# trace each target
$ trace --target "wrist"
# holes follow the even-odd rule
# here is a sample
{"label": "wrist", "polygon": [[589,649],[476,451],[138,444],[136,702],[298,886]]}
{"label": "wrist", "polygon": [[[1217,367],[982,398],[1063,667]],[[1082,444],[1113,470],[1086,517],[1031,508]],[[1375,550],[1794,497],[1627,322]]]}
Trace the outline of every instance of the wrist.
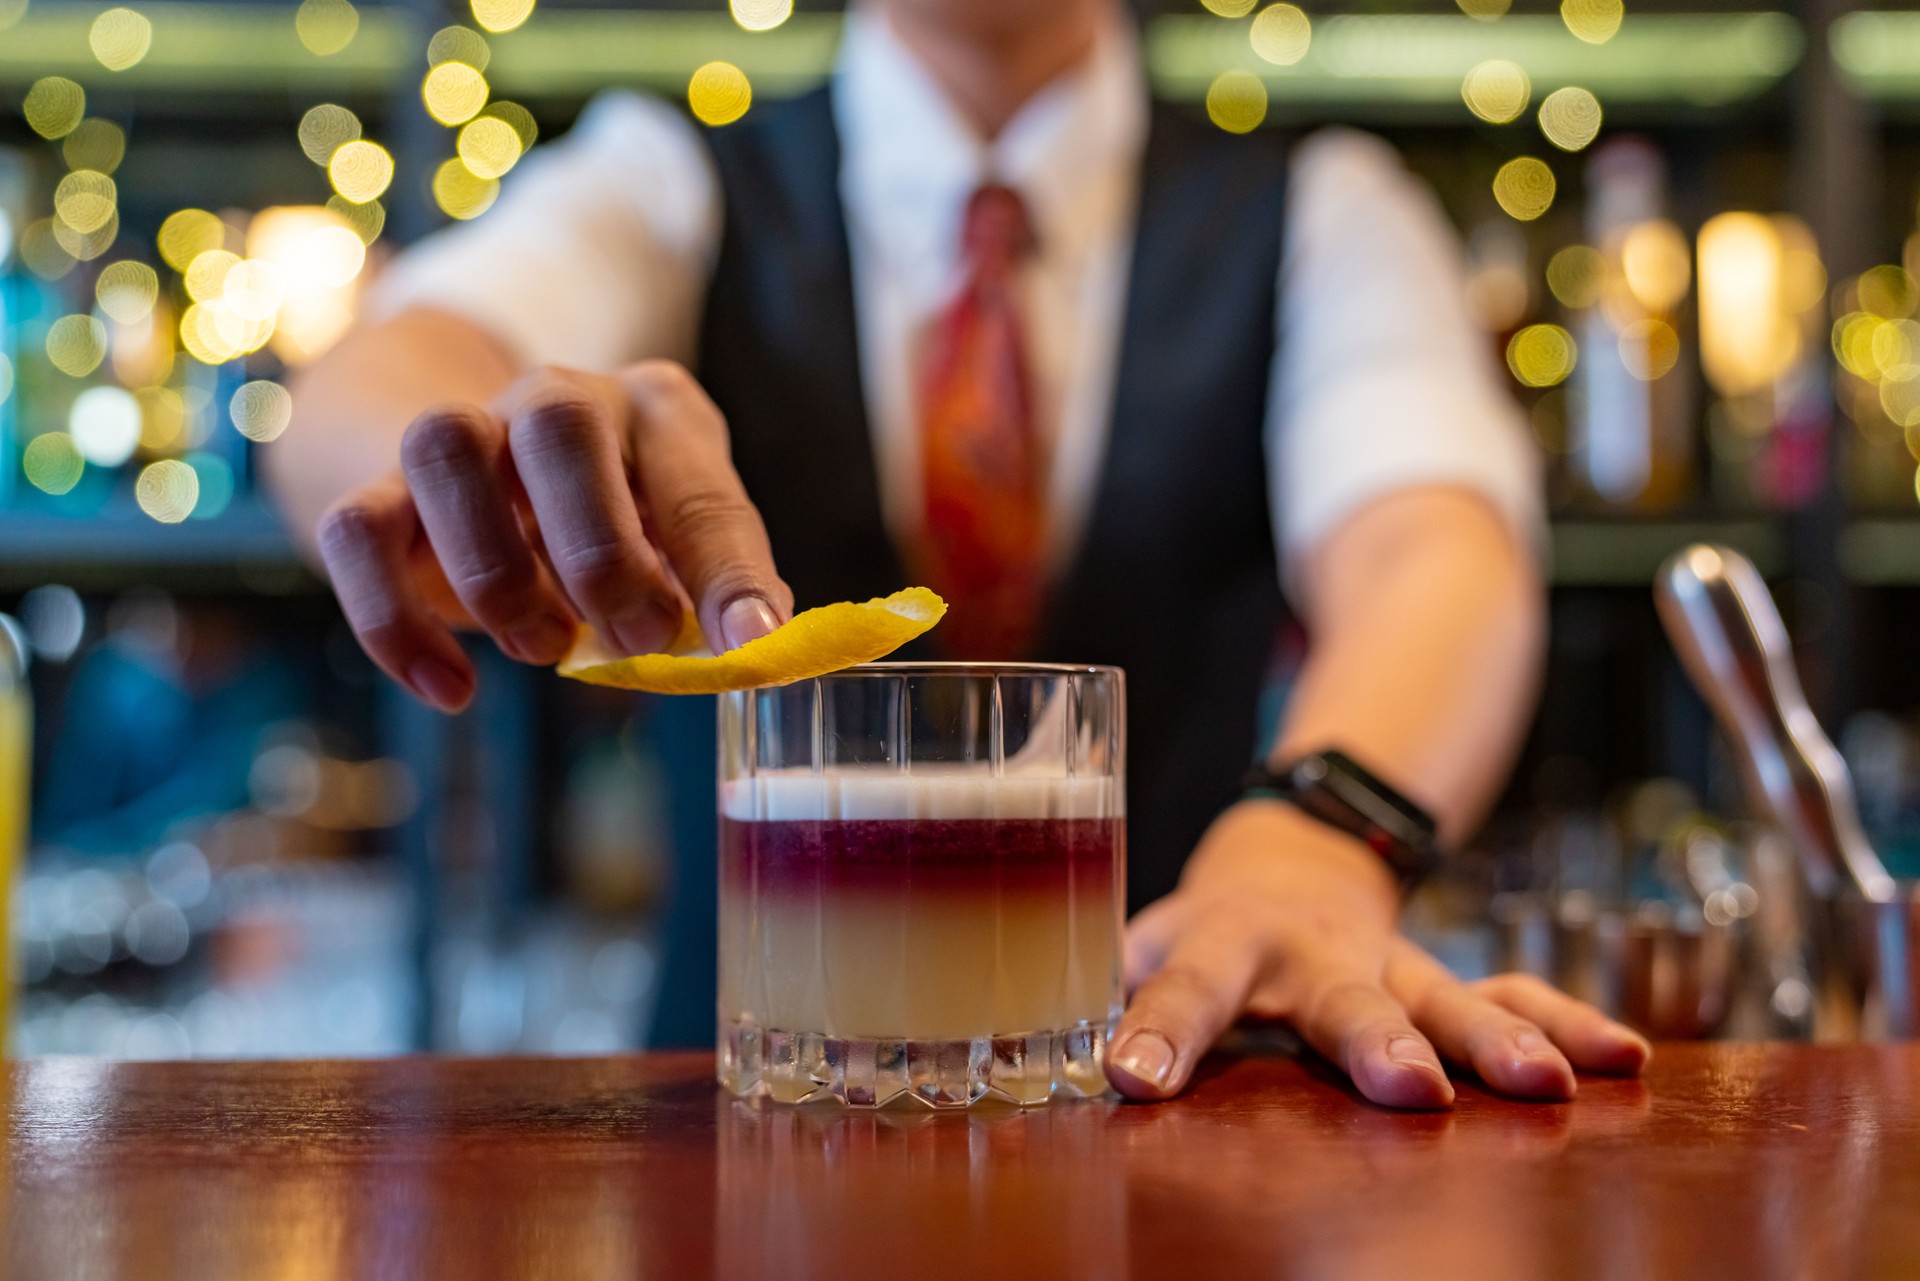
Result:
{"label": "wrist", "polygon": [[1287,879],[1294,887],[1303,881],[1354,900],[1390,918],[1398,917],[1400,887],[1391,867],[1361,840],[1326,824],[1275,798],[1247,797],[1231,805],[1219,815],[1190,864],[1190,870],[1204,873],[1214,864],[1227,861],[1254,864],[1263,874]]}

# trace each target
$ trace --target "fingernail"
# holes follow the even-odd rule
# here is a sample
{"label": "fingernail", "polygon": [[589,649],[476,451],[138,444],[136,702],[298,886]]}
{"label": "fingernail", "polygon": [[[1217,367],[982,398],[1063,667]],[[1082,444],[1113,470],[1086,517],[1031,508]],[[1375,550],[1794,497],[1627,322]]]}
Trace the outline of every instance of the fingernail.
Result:
{"label": "fingernail", "polygon": [[503,639],[503,646],[511,656],[523,662],[536,663],[550,661],[564,651],[573,636],[572,628],[555,615],[543,614],[508,631]]}
{"label": "fingernail", "polygon": [[1418,1038],[1403,1036],[1390,1039],[1385,1048],[1389,1059],[1396,1063],[1406,1066],[1422,1068],[1439,1074],[1440,1069],[1430,1050]]}
{"label": "fingernail", "polygon": [[1652,1044],[1647,1038],[1623,1024],[1613,1021],[1610,1025],[1610,1030],[1617,1040],[1636,1049],[1646,1058],[1650,1058],[1653,1052]]}
{"label": "fingernail", "polygon": [[464,706],[471,693],[470,683],[466,677],[447,664],[435,659],[421,659],[407,668],[408,682],[415,692],[439,709],[448,712],[456,712]]}
{"label": "fingernail", "polygon": [[679,614],[677,607],[671,609],[659,602],[651,600],[608,618],[607,626],[616,644],[628,655],[659,653],[667,647],[678,630]]}
{"label": "fingernail", "polygon": [[779,626],[779,619],[768,602],[761,597],[749,595],[737,598],[728,604],[721,614],[720,623],[722,643],[730,650],[769,634]]}
{"label": "fingernail", "polygon": [[1169,1041],[1158,1032],[1137,1032],[1110,1055],[1114,1066],[1139,1080],[1160,1088],[1166,1088],[1174,1066],[1175,1052]]}
{"label": "fingernail", "polygon": [[1526,1029],[1513,1034],[1512,1043],[1521,1056],[1528,1058],[1545,1056],[1555,1052],[1551,1044],[1538,1030]]}

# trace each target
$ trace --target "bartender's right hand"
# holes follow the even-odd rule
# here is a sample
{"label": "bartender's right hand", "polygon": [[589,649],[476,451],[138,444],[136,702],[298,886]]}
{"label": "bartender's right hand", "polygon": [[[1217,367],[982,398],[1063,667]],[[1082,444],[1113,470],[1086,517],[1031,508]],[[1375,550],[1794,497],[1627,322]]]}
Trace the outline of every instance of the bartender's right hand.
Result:
{"label": "bartender's right hand", "polygon": [[317,543],[344,613],[363,647],[382,669],[430,705],[451,713],[466,707],[475,688],[475,670],[454,635],[454,628],[483,629],[510,658],[548,666],[565,656],[582,621],[623,654],[653,653],[669,645],[690,607],[715,649],[729,649],[765,634],[792,615],[792,595],[775,570],[766,530],[732,465],[727,428],[718,409],[684,367],[650,360],[609,377],[549,368],[524,376],[490,405],[442,405],[419,415],[402,438],[400,469],[335,503],[318,526]]}

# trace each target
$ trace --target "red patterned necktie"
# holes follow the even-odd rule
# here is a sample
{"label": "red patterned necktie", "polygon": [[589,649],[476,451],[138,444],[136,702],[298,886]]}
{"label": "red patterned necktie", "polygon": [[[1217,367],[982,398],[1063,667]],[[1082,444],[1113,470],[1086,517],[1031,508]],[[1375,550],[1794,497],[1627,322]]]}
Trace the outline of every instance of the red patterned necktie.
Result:
{"label": "red patterned necktie", "polygon": [[937,320],[926,349],[920,384],[925,520],[920,559],[925,582],[949,601],[950,612],[936,635],[952,657],[1003,660],[1023,656],[1033,640],[1041,604],[1045,467],[1034,421],[1033,400],[1017,297],[1018,267],[1032,247],[1031,230],[1020,195],[1005,186],[980,187],[968,202],[962,235],[964,280],[959,292]]}

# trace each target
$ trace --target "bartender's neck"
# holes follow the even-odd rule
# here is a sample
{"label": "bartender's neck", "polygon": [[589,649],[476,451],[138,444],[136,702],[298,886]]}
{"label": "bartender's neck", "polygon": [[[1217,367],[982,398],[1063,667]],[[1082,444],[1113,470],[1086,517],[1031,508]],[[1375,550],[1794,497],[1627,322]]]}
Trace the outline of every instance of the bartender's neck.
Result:
{"label": "bartender's neck", "polygon": [[1091,55],[1112,0],[879,0],[878,4],[901,42],[923,63],[949,99],[984,140],[992,140],[1037,93]]}

